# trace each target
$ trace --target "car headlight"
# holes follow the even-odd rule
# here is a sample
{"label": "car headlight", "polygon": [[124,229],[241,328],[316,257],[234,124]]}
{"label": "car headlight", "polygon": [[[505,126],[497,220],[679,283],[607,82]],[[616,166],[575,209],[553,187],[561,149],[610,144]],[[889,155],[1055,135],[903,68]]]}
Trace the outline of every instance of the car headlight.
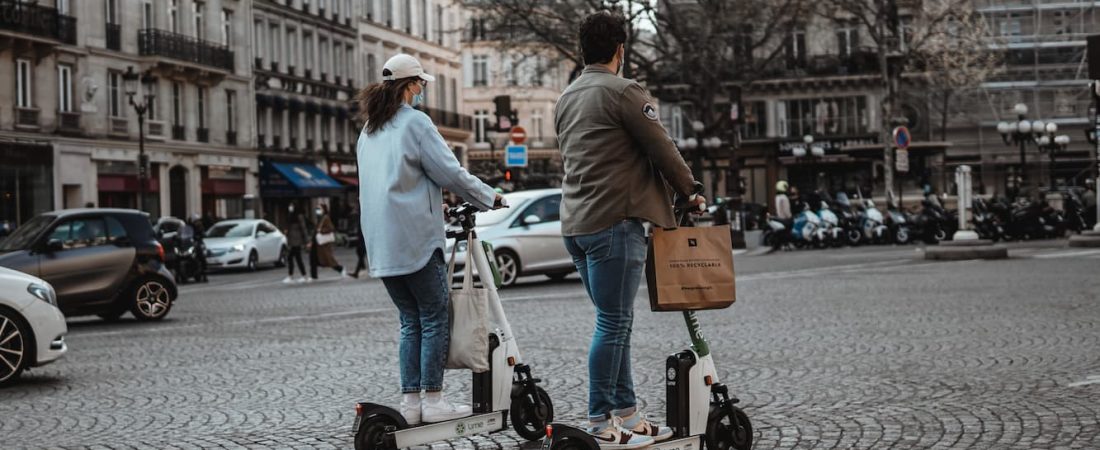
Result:
{"label": "car headlight", "polygon": [[51,286],[37,283],[32,283],[28,285],[27,290],[33,296],[54,306],[57,306],[57,301],[55,292]]}
{"label": "car headlight", "polygon": [[245,248],[246,247],[242,244],[236,244],[238,245],[234,245],[231,249],[231,252],[243,252]]}
{"label": "car headlight", "polygon": [[466,252],[468,248],[468,241],[462,241],[457,244],[456,248],[457,252]]}

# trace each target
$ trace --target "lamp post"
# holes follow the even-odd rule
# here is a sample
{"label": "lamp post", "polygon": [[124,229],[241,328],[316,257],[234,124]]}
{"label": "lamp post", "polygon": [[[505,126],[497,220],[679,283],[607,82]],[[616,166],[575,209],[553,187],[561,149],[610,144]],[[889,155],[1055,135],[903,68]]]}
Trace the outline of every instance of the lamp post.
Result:
{"label": "lamp post", "polygon": [[[1047,124],[1040,120],[1030,121],[1026,119],[1028,108],[1026,104],[1021,103],[1014,105],[1014,111],[1018,117],[1018,122],[1001,122],[997,124],[997,129],[1006,145],[1018,145],[1020,153],[1020,163],[1018,169],[1018,177],[1017,190],[1022,189],[1026,182],[1024,175],[1026,164],[1026,148],[1028,143],[1038,144],[1038,139],[1044,132],[1051,133],[1047,129]],[[1055,125],[1054,132],[1058,129]]]}
{"label": "lamp post", "polygon": [[1045,123],[1045,133],[1038,136],[1036,140],[1037,146],[1040,153],[1047,153],[1050,160],[1049,169],[1048,167],[1049,188],[1053,190],[1055,187],[1055,160],[1057,152],[1064,152],[1070,142],[1070,137],[1066,135],[1055,135],[1058,129],[1056,123]]}
{"label": "lamp post", "polygon": [[[1092,120],[1093,126],[1092,130],[1086,130],[1086,135],[1089,142],[1095,146],[1094,157],[1094,182],[1093,187],[1094,191],[1100,192],[1100,80],[1093,80],[1090,85],[1090,92],[1093,97],[1094,103],[1092,110]],[[1100,233],[1100,205],[1096,209],[1097,220],[1094,226],[1094,232]]]}
{"label": "lamp post", "polygon": [[[147,72],[140,74],[134,71],[133,66],[129,66],[123,77],[125,90],[129,103],[134,109],[138,117],[139,129],[138,183],[139,187],[139,193],[137,201],[137,209],[144,211],[144,203],[146,191],[146,180],[148,176],[148,159],[144,151],[144,130],[145,114],[152,109],[155,95],[156,78]],[[139,80],[141,89],[139,93]]]}
{"label": "lamp post", "polygon": [[792,148],[792,155],[798,159],[803,161],[808,159],[811,163],[811,170],[813,174],[814,189],[817,190],[820,186],[819,174],[817,168],[817,161],[825,155],[825,151],[823,147],[814,144],[814,137],[808,134],[803,136],[803,141],[804,145]]}

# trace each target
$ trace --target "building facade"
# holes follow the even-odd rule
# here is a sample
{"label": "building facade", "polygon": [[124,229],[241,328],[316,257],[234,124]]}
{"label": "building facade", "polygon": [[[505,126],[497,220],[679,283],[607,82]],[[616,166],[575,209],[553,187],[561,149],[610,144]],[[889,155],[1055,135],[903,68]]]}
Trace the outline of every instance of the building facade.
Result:
{"label": "building facade", "polygon": [[145,153],[149,161],[143,206],[152,216],[206,214],[223,217],[243,215],[246,196],[254,196],[257,167],[252,140],[253,114],[240,103],[249,99],[251,72],[247,59],[248,4],[238,0],[110,0],[88,1],[56,0],[31,3],[0,0],[0,85],[0,134],[0,157],[5,163],[0,172],[0,221],[20,223],[46,210],[94,205],[106,207],[137,207],[139,187],[139,134],[137,114],[126,93],[125,74],[131,70],[151,81],[151,93],[143,89],[137,95],[152,94],[145,117]]}
{"label": "building facade", "polygon": [[[486,34],[479,18],[470,16],[465,27],[462,57],[465,80],[464,91],[466,113],[474,117],[474,132],[471,137],[472,145],[468,158],[469,167],[482,178],[508,186],[528,188],[560,186],[562,178],[562,164],[554,124],[554,109],[558,98],[567,86],[572,63],[562,61],[553,51],[533,46],[529,48],[508,46]],[[512,180],[504,180],[505,149],[511,143],[507,129],[499,130],[495,100],[498,96],[508,96],[511,109],[515,112],[516,122],[507,125],[523,127],[527,135],[528,167],[511,169]]]}

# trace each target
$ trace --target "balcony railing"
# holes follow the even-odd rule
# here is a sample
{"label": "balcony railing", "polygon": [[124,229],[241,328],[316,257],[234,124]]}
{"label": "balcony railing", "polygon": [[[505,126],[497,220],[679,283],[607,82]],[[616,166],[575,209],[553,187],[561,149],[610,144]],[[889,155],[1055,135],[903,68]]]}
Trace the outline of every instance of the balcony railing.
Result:
{"label": "balcony railing", "polygon": [[441,126],[469,131],[473,131],[473,120],[471,116],[460,114],[456,112],[446,111],[433,108],[423,108],[437,126]]}
{"label": "balcony railing", "polygon": [[152,140],[165,140],[167,137],[167,125],[164,121],[147,120],[147,137]]}
{"label": "balcony railing", "polygon": [[81,113],[77,112],[71,112],[59,111],[58,113],[60,118],[59,131],[63,133],[77,133],[81,132]]}
{"label": "balcony railing", "polygon": [[209,128],[197,128],[197,141],[205,143],[209,142]]}
{"label": "balcony railing", "polygon": [[112,117],[110,120],[110,133],[120,135],[127,135],[129,132],[128,125],[128,121],[126,118]]}
{"label": "balcony railing", "polygon": [[139,53],[144,56],[160,56],[221,69],[232,72],[234,65],[234,54],[228,47],[176,33],[154,29],[144,29],[139,31]]}
{"label": "balcony railing", "polygon": [[15,107],[16,117],[16,125],[20,127],[31,127],[35,128],[39,127],[39,109],[35,108],[29,108]]}
{"label": "balcony railing", "polygon": [[266,146],[265,135],[263,134],[258,134],[257,137],[257,146],[262,149],[267,147]]}
{"label": "balcony railing", "polygon": [[108,50],[121,51],[121,24],[107,23],[106,26],[106,46]]}
{"label": "balcony railing", "polygon": [[0,29],[29,34],[34,36],[52,39],[68,44],[76,45],[76,19],[59,13],[57,9],[14,0],[0,0]]}
{"label": "balcony railing", "polygon": [[227,131],[226,136],[226,141],[227,145],[232,146],[236,146],[237,144],[237,133],[234,131]]}
{"label": "balcony railing", "polygon": [[181,141],[186,139],[186,131],[185,127],[178,125],[173,125],[172,128],[172,139],[175,140],[181,140]]}

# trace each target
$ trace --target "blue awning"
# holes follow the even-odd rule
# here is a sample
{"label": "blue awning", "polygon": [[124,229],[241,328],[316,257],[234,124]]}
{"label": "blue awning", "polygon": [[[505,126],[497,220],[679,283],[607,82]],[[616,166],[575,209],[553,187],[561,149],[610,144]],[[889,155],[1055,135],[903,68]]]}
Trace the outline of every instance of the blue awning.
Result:
{"label": "blue awning", "polygon": [[267,197],[315,197],[340,195],[347,187],[328,175],[320,168],[312,164],[298,163],[285,163],[268,161],[261,165],[261,195]]}

